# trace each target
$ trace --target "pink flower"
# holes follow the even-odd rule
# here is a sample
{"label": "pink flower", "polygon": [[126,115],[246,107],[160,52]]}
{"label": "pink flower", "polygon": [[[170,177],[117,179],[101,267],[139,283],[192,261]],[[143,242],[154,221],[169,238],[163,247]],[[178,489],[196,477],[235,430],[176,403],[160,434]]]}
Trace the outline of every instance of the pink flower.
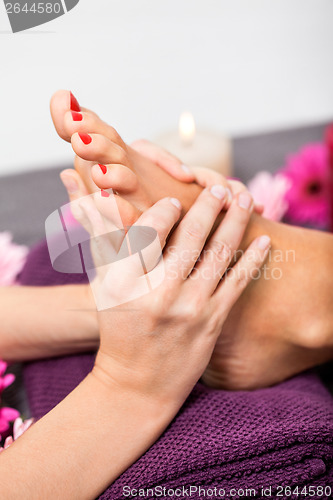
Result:
{"label": "pink flower", "polygon": [[12,235],[8,232],[2,232],[0,235],[0,286],[6,286],[14,284],[16,277],[22,269],[25,262],[28,251],[27,247],[17,245],[12,242]]}
{"label": "pink flower", "polygon": [[8,430],[10,426],[10,422],[14,421],[15,419],[19,417],[20,413],[16,410],[8,407],[1,407],[0,410],[0,433]]}
{"label": "pink flower", "polygon": [[[14,409],[6,407],[0,407],[0,433],[8,430],[10,426],[9,422],[13,421],[19,416],[19,412]],[[15,375],[11,374],[4,375],[8,365],[4,361],[0,360],[0,397],[3,390],[7,387],[15,380]]]}
{"label": "pink flower", "polygon": [[289,206],[287,216],[291,222],[302,224],[307,223],[323,227],[327,225],[329,220],[330,205],[329,200],[329,176],[328,153],[327,147],[322,144],[310,144],[305,147],[298,153],[290,156],[287,160],[287,164],[281,172],[284,175],[291,181],[291,186],[286,194],[286,198]]}
{"label": "pink flower", "polygon": [[33,419],[28,419],[23,422],[21,418],[16,418],[16,419],[13,425],[13,436],[8,436],[5,441],[4,446],[4,448],[0,447],[0,452],[1,452],[5,449],[6,449],[15,441],[32,425],[33,421]]}
{"label": "pink flower", "polygon": [[286,193],[290,187],[290,183],[288,179],[282,175],[274,175],[265,171],[261,171],[248,183],[248,188],[257,204],[262,204],[264,207],[264,211],[262,215],[268,219],[276,221],[280,221],[282,219],[288,208],[288,204],[285,199]]}
{"label": "pink flower", "polygon": [[5,375],[4,374],[8,366],[4,361],[0,360],[0,395],[3,390],[11,384],[12,384],[15,379],[15,377],[13,374],[9,374]]}
{"label": "pink flower", "polygon": [[14,423],[13,426],[13,439],[16,440],[32,425],[33,421],[33,419],[28,419],[23,422],[22,418],[17,418]]}

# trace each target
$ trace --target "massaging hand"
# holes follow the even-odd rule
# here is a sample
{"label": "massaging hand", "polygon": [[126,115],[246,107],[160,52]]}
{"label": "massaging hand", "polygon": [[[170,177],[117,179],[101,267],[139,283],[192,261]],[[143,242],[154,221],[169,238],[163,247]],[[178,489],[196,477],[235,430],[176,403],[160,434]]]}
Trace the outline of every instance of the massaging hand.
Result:
{"label": "massaging hand", "polygon": [[[133,141],[131,147],[152,161],[158,166],[167,172],[176,179],[186,183],[195,182],[204,188],[208,188],[216,184],[222,184],[228,190],[228,194],[224,208],[224,210],[228,209],[231,203],[233,197],[248,188],[241,182],[236,180],[227,179],[221,174],[211,169],[200,167],[188,167],[183,165],[181,161],[170,153],[159,146],[144,139]],[[254,203],[254,211],[259,214],[263,213],[264,207],[260,204]]]}
{"label": "massaging hand", "polygon": [[[133,227],[147,226],[156,229],[163,253],[164,278],[161,284],[150,292],[129,302],[99,312],[99,320],[101,341],[94,370],[95,374],[148,399],[172,404],[178,409],[206,368],[223,324],[231,308],[263,262],[269,248],[269,237],[257,238],[227,276],[220,281],[238,247],[248,223],[252,209],[243,209],[237,195],[225,217],[208,242],[206,242],[217,217],[226,200],[227,195],[223,186],[219,185],[204,190],[174,232],[166,245],[166,239],[180,216],[181,208],[178,200],[168,198],[161,200],[143,214]],[[135,255],[104,270],[95,295],[113,301],[118,299],[117,283],[121,283],[123,289],[131,289],[133,282],[143,276],[141,262]],[[104,202],[96,207],[103,216],[111,217]],[[156,262],[156,255],[150,258],[146,254],[145,262]],[[98,252],[105,254],[107,249],[99,247]],[[92,214],[91,207],[85,216]]]}

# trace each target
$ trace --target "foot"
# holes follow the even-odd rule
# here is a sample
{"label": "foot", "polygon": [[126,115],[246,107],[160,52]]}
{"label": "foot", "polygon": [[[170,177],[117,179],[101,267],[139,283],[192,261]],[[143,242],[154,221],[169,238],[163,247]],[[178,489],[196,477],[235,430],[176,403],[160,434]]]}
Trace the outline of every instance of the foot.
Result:
{"label": "foot", "polygon": [[85,108],[81,108],[74,97],[69,91],[62,90],[55,93],[51,100],[51,113],[54,125],[61,138],[72,143],[73,150],[76,154],[74,165],[84,181],[90,193],[98,189],[107,189],[111,187],[138,210],[124,214],[125,223],[129,224],[143,211],[160,199],[167,196],[182,198],[183,211],[187,211],[201,191],[200,187],[195,184],[188,185],[185,191],[183,183],[173,178],[149,160],[130,147],[126,145],[114,128],[104,122],[93,112]]}
{"label": "foot", "polygon": [[[270,234],[273,245],[269,261],[260,279],[251,284],[234,307],[224,327],[203,380],[214,387],[237,389],[250,389],[273,384],[331,358],[333,354],[331,327],[333,319],[331,314],[332,288],[325,270],[332,265],[333,238],[329,235],[274,223],[254,214],[242,244],[244,250],[254,238],[262,234]],[[90,191],[112,188],[118,192],[121,200],[126,200],[129,206],[121,211],[125,224],[131,224],[141,212],[163,197],[172,196],[180,199],[186,212],[200,191],[199,187],[177,181],[125,144],[114,129],[100,120],[94,113],[79,106],[68,91],[59,91],[53,97],[51,103],[51,113],[57,131],[64,140],[71,141],[76,155],[75,166]],[[82,138],[79,134],[89,134]],[[106,167],[102,169],[97,163]]]}
{"label": "foot", "polygon": [[272,236],[273,244],[267,261],[261,271],[260,279],[253,281],[235,305],[228,317],[217,343],[209,365],[204,375],[204,382],[216,388],[241,389],[251,389],[273,385],[303,371],[333,359],[333,318],[331,305],[333,297],[332,273],[326,271],[333,265],[333,236],[325,233],[274,223],[263,218],[260,222],[260,230]]}

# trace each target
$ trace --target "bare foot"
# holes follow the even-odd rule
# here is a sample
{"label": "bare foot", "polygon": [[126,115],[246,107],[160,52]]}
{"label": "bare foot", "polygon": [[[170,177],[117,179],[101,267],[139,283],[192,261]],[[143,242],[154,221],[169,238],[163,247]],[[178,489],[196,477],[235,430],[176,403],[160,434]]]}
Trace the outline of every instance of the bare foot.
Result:
{"label": "bare foot", "polygon": [[[95,182],[99,188],[106,188],[111,185],[131,202],[136,203],[137,207],[142,210],[147,208],[147,196],[150,201],[150,205],[162,198],[168,196],[181,198],[184,212],[188,210],[202,190],[197,184],[189,184],[184,191],[184,183],[175,179],[161,169],[157,168],[155,164],[124,143],[115,129],[104,122],[92,111],[80,107],[76,100],[69,91],[62,90],[55,93],[51,100],[51,114],[56,129],[61,138],[71,143],[76,154],[75,163],[75,168],[80,174],[90,191],[96,190]],[[103,164],[108,171],[104,176],[101,169],[95,163]],[[79,134],[89,134],[89,138],[83,135],[84,140],[81,139]],[[126,179],[123,167],[127,167],[127,174]],[[130,176],[130,171],[135,171],[135,175]],[[184,181],[187,176],[184,172]],[[92,172],[88,167],[93,167]]]}
{"label": "bare foot", "polygon": [[[269,234],[272,241],[272,252],[260,278],[249,286],[232,310],[219,339],[210,363],[203,378],[206,383],[215,387],[237,389],[251,389],[276,383],[301,371],[331,359],[333,355],[332,327],[333,321],[331,309],[333,287],[327,269],[332,269],[333,239],[331,235],[274,223],[254,214],[241,246],[245,249],[253,239],[262,234]],[[186,211],[201,190],[199,186],[179,182],[125,144],[114,129],[100,120],[94,113],[85,109],[81,110],[68,91],[59,91],[52,98],[51,111],[55,127],[62,138],[71,142],[76,155],[75,165],[90,191],[111,188],[117,191],[122,199],[127,200],[129,206],[122,211],[125,223],[132,223],[143,210],[162,197],[173,196],[181,200]]]}

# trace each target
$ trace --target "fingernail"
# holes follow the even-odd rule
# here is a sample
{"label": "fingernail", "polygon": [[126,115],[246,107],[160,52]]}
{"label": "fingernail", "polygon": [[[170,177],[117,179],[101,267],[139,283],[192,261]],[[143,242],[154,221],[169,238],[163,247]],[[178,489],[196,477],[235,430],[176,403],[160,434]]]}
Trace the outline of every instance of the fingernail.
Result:
{"label": "fingernail", "polygon": [[101,195],[102,197],[106,197],[108,198],[110,196],[108,192],[102,189],[101,190]]}
{"label": "fingernail", "polygon": [[82,121],[83,117],[81,113],[73,111],[71,112],[73,121]]}
{"label": "fingernail", "polygon": [[61,179],[67,190],[69,194],[72,194],[78,191],[79,190],[79,186],[77,182],[72,176],[66,175],[60,175]]}
{"label": "fingernail", "polygon": [[180,201],[176,198],[170,198],[170,202],[177,208],[180,210],[181,210],[182,206]]}
{"label": "fingernail", "polygon": [[262,250],[266,250],[270,245],[271,244],[271,240],[269,236],[265,235],[259,238],[257,242],[257,247]]}
{"label": "fingernail", "polygon": [[81,110],[80,106],[77,100],[74,95],[70,91],[70,109],[73,111],[80,112]]}
{"label": "fingernail", "polygon": [[186,174],[191,175],[191,172],[189,167],[183,164],[182,163],[181,168]]}
{"label": "fingernail", "polygon": [[252,204],[252,199],[251,194],[245,191],[241,193],[240,194],[238,198],[238,203],[239,207],[240,207],[247,210],[250,209],[250,208]]}
{"label": "fingernail", "polygon": [[211,194],[218,199],[222,200],[225,196],[226,194],[226,190],[224,186],[222,185],[215,185],[210,188],[210,190]]}
{"label": "fingernail", "polygon": [[92,139],[90,135],[85,133],[80,133],[78,134],[83,143],[86,145],[90,144],[92,141]]}
{"label": "fingernail", "polygon": [[99,164],[100,169],[102,170],[103,174],[106,174],[107,172],[107,167],[105,165]]}

